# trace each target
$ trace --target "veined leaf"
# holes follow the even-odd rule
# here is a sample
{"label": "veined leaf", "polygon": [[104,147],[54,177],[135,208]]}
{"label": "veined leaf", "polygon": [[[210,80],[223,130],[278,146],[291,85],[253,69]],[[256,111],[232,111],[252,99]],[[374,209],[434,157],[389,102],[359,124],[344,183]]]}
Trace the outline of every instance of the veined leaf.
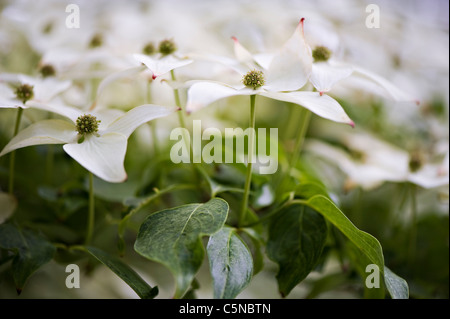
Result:
{"label": "veined leaf", "polygon": [[331,200],[321,195],[316,195],[305,201],[301,201],[321,214],[344,234],[365,256],[372,263],[378,266],[385,281],[386,287],[392,298],[407,298],[408,290],[406,281],[394,274],[384,266],[384,258],[381,245],[377,239],[371,235],[358,229],[340,210]]}
{"label": "veined leaf", "polygon": [[137,293],[140,298],[145,299],[153,299],[158,293],[158,287],[152,287],[147,284],[134,270],[118,258],[103,251],[97,248],[88,246],[85,250],[90,253],[94,257],[113,271],[117,275],[126,283]]}
{"label": "veined leaf", "polygon": [[201,241],[202,236],[212,235],[222,228],[226,220],[228,213],[228,203],[222,199],[214,198],[206,203],[200,204],[190,204],[164,210],[155,213],[149,216],[141,225],[134,247],[137,252],[147,259],[164,264],[172,273],[175,277],[176,283],[176,289],[174,297],[178,298],[182,297],[189,287],[196,273],[200,267],[204,256],[204,248]]}
{"label": "veined leaf", "polygon": [[38,269],[52,259],[56,249],[51,243],[41,236],[31,231],[19,229],[10,224],[2,224],[0,227],[0,247],[8,250],[12,250],[15,254],[12,263],[12,268],[13,276],[16,287],[18,293],[20,293],[29,277]]}
{"label": "veined leaf", "polygon": [[384,274],[385,284],[393,299],[408,299],[409,297],[409,288],[407,283],[405,280],[394,273],[387,267],[385,265],[384,270]]}
{"label": "veined leaf", "polygon": [[312,209],[304,205],[294,203],[282,209],[271,221],[269,228],[269,236],[267,244],[267,253],[269,258],[279,264],[279,270],[277,277],[279,290],[282,296],[287,296],[296,285],[306,278],[316,265],[320,258],[326,240],[328,228],[323,217]]}
{"label": "veined leaf", "polygon": [[240,237],[236,233],[234,229],[229,227],[224,227],[217,233],[210,237],[207,247],[209,262],[214,284],[214,298],[221,299],[233,299],[246,287],[252,278],[253,264],[252,255]]}

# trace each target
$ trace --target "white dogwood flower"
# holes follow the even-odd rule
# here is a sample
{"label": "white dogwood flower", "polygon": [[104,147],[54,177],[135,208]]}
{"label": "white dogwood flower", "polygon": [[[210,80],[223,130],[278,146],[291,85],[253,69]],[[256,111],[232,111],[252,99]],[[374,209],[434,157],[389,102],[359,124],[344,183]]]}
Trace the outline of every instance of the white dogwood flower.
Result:
{"label": "white dogwood flower", "polygon": [[141,73],[149,72],[150,76],[153,80],[178,68],[191,64],[194,61],[187,57],[177,54],[176,53],[176,46],[172,40],[165,39],[160,42],[156,49],[152,43],[149,43],[142,48],[143,53],[135,53],[126,57],[123,62],[128,66],[123,69],[112,73],[106,77],[101,81],[97,90],[97,100],[101,95],[107,86],[113,82],[125,78],[131,78]]}
{"label": "white dogwood flower", "polygon": [[387,142],[383,141],[368,133],[361,133],[357,134],[344,134],[339,137],[339,141],[349,150],[315,139],[310,140],[305,143],[305,150],[330,162],[337,166],[347,177],[346,187],[352,187],[359,186],[366,190],[374,189],[380,186],[385,182],[411,182],[425,189],[429,189],[448,186],[449,182],[448,157],[448,151],[443,161],[432,162],[421,159],[419,160],[408,152]]}
{"label": "white dogwood flower", "polygon": [[311,75],[309,79],[311,84],[321,93],[325,93],[331,91],[334,86],[339,83],[345,87],[355,88],[359,88],[369,92],[375,92],[383,97],[399,102],[411,102],[418,103],[418,98],[402,90],[385,78],[366,68],[356,64],[347,62],[339,57],[339,37],[328,28],[321,24],[317,24],[312,28],[308,29],[306,35],[307,43],[311,47],[314,60]]}
{"label": "white dogwood flower", "polygon": [[119,183],[125,181],[127,177],[124,167],[124,162],[129,136],[141,125],[154,119],[168,116],[179,108],[147,104],[136,107],[125,113],[119,110],[106,109],[94,110],[89,114],[85,114],[81,110],[62,105],[48,105],[32,102],[32,107],[56,113],[67,118],[69,120],[56,119],[43,120],[32,124],[17,134],[4,148],[0,154],[2,156],[14,150],[28,146],[46,144],[63,144],[64,151],[89,171],[103,180],[114,183]]}
{"label": "white dogwood flower", "polygon": [[30,102],[48,103],[59,94],[68,89],[71,85],[71,81],[67,80],[60,80],[54,77],[43,77],[45,78],[33,77],[24,74],[8,73],[2,73],[0,76],[0,108],[28,108]]}
{"label": "white dogwood flower", "polygon": [[[309,80],[312,72],[313,59],[311,50],[305,41],[303,30],[304,19],[301,19],[293,34],[285,43],[275,55],[253,55],[239,43],[237,39],[233,37],[236,60],[217,57],[211,59],[226,64],[243,76],[243,85],[235,86],[219,82],[207,81],[194,81],[188,90],[188,96],[186,110],[190,112],[196,111],[222,98],[241,95],[258,95],[277,100],[289,102],[300,105],[322,117],[336,122],[349,124],[353,126],[354,124],[337,101],[328,95],[317,92],[299,91]],[[259,73],[260,84],[247,80],[253,76]]]}

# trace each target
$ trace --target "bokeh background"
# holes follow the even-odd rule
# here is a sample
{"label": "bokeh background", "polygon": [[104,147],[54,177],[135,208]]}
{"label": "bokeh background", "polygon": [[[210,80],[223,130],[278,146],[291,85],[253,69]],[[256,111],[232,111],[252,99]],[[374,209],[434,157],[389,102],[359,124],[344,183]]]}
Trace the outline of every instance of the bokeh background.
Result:
{"label": "bokeh background", "polygon": [[[305,17],[305,37],[311,41],[322,41],[332,48],[336,57],[345,62],[361,66],[378,74],[419,99],[420,105],[390,101],[378,88],[365,83],[347,81],[329,93],[338,100],[356,124],[356,128],[344,127],[316,117],[311,124],[307,140],[329,141],[333,138],[345,146],[352,159],[364,157],[374,159],[369,165],[356,165],[356,175],[362,175],[374,167],[379,168],[383,175],[369,174],[373,180],[352,178],[347,157],[331,160],[313,148],[305,150],[305,162],[309,159],[346,214],[359,228],[372,234],[381,242],[387,264],[409,282],[412,298],[448,298],[449,249],[448,244],[448,183],[442,182],[442,178],[448,178],[449,123],[449,31],[448,0],[365,1],[361,0],[317,1],[284,0],[280,1],[187,0],[151,1],[2,1],[0,5],[0,72],[36,75],[39,65],[50,63],[55,65],[61,77],[78,83],[62,95],[66,103],[83,108],[91,105],[93,92],[87,84],[127,67],[127,55],[140,52],[145,44],[169,38],[176,41],[179,53],[189,55],[195,53],[233,56],[232,36],[236,37],[252,52],[273,52],[291,35],[300,18]],[[80,289],[66,289],[65,284],[65,264],[53,261],[40,269],[31,279],[21,297],[28,298],[136,298],[135,293],[105,267],[96,267],[93,273],[83,273]],[[287,298],[359,298],[359,291],[354,287],[359,280],[349,281],[338,262],[331,262],[320,272],[312,272]],[[192,116],[203,120],[204,126],[231,127],[246,125],[246,111],[234,99],[218,102]],[[99,103],[125,110],[142,103],[143,84],[137,80],[125,83],[118,83],[106,92]],[[168,270],[157,264],[143,260],[131,253],[127,256],[134,267],[150,284],[159,286],[161,299],[171,297],[173,280]],[[275,276],[276,265],[267,260],[264,270],[256,276],[239,298],[278,298]],[[287,148],[297,128],[287,125],[288,113],[263,100],[257,120],[260,126],[279,126]],[[438,178],[432,172],[417,182],[400,178],[396,173],[409,163],[403,157],[414,153],[431,165],[442,165],[438,183],[432,184]],[[200,63],[177,70],[178,80],[227,78],[228,74],[221,69]],[[18,164],[23,176],[40,179],[41,163],[35,153],[24,151]],[[0,109],[0,148],[7,144],[13,129],[14,110]],[[152,97],[157,104],[173,104],[171,88],[162,81],[152,85]],[[137,131],[130,142],[132,153],[127,158],[130,175],[137,174],[129,163],[140,156],[134,146],[152,138],[146,128]],[[99,182],[97,197],[122,200],[129,191],[128,184],[111,189]],[[200,270],[198,298],[211,298],[211,281],[206,264]],[[0,298],[17,298],[15,292],[7,278],[6,265],[0,265]],[[73,3],[80,7],[80,28],[70,29],[66,27],[66,6]],[[368,13],[365,7],[375,3],[380,9],[380,28],[367,28],[365,23]],[[167,125],[158,125],[158,136],[162,144],[167,140],[169,129],[177,124],[168,118]],[[0,187],[6,187],[8,161],[0,157]],[[100,36],[102,44],[95,54],[87,49],[94,36]],[[39,112],[29,111],[24,119],[24,126],[42,117]],[[315,290],[322,278],[331,289]],[[38,195],[37,189],[30,185],[30,197]],[[424,187],[425,181],[431,180],[432,187]],[[358,141],[348,136],[362,137]],[[412,200],[417,206],[413,213]]]}

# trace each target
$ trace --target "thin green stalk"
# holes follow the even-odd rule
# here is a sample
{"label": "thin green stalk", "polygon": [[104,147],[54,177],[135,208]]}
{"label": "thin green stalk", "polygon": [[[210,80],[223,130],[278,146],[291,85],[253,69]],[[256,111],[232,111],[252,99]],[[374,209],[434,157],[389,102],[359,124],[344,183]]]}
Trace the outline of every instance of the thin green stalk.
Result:
{"label": "thin green stalk", "polygon": [[89,205],[88,214],[87,231],[85,241],[85,245],[89,245],[92,239],[94,229],[95,213],[95,208],[93,179],[93,175],[90,171],[89,174]]}
{"label": "thin green stalk", "polygon": [[[192,153],[192,144],[190,141],[190,137],[185,134],[187,130],[185,115],[185,111],[181,104],[180,100],[179,91],[178,89],[174,89],[174,97],[176,105],[180,108],[180,112],[177,112],[179,120],[180,125],[184,130],[183,138],[185,142],[187,149],[188,150],[191,155]],[[174,70],[170,71],[172,81],[176,81]]]}
{"label": "thin green stalk", "polygon": [[[158,156],[159,154],[159,146],[158,137],[157,139],[156,118],[149,123],[151,129],[151,133],[153,138],[153,143],[155,156]],[[147,85],[146,86],[146,103],[149,104],[150,104],[152,99],[151,96],[151,87],[152,81],[148,81]]]}
{"label": "thin green stalk", "polygon": [[[15,151],[12,151],[10,155],[9,179],[9,193],[12,195],[14,191],[14,181],[15,161]],[[14,130],[13,137],[16,136],[19,130],[21,120],[23,111],[23,108],[19,107],[17,113],[15,125]]]}
{"label": "thin green stalk", "polygon": [[[176,106],[177,106],[181,109],[179,113],[178,111],[179,121],[182,128],[186,128],[185,119],[185,112],[181,104],[179,95],[179,91],[178,89],[174,89],[174,95]],[[176,81],[174,70],[172,70],[170,71],[171,75],[171,79],[174,81]]]}
{"label": "thin green stalk", "polygon": [[410,264],[414,263],[414,259],[415,255],[417,240],[417,203],[416,196],[417,192],[416,189],[416,185],[415,185],[411,183],[410,185],[411,199],[411,217],[410,234],[409,247],[408,256],[409,262]]}
{"label": "thin green stalk", "polygon": [[302,108],[302,110],[300,118],[300,130],[298,134],[297,135],[296,141],[291,160],[289,164],[289,167],[288,174],[290,174],[292,169],[295,167],[299,158],[300,154],[303,144],[304,140],[309,124],[311,116],[311,111],[305,108]]}
{"label": "thin green stalk", "polygon": [[250,95],[250,126],[248,154],[248,159],[246,176],[246,180],[244,188],[244,192],[241,209],[238,222],[238,226],[242,227],[246,217],[248,207],[248,203],[251,184],[252,174],[253,159],[255,143],[255,135],[254,137],[255,129],[254,131],[256,119],[255,105],[256,95]]}
{"label": "thin green stalk", "polygon": [[48,145],[47,146],[46,167],[46,172],[45,176],[46,178],[46,182],[49,184],[51,184],[52,180],[52,176],[54,160],[54,145],[50,145],[52,144]]}
{"label": "thin green stalk", "polygon": [[283,137],[286,141],[290,139],[294,136],[297,131],[298,127],[298,120],[301,116],[302,110],[303,108],[293,104],[289,103],[287,103],[288,109],[289,111],[287,115],[287,118],[283,119],[283,122],[279,125],[284,128]]}
{"label": "thin green stalk", "polygon": [[282,192],[281,184],[285,181],[286,178],[290,176],[292,170],[297,164],[300,155],[304,140],[309,124],[311,116],[311,112],[307,109],[302,107],[301,106],[299,114],[295,113],[296,116],[291,118],[296,121],[297,121],[299,130],[296,136],[295,145],[293,150],[291,159],[289,161],[287,170],[283,170],[280,175],[279,174],[277,180],[275,183],[275,188]]}

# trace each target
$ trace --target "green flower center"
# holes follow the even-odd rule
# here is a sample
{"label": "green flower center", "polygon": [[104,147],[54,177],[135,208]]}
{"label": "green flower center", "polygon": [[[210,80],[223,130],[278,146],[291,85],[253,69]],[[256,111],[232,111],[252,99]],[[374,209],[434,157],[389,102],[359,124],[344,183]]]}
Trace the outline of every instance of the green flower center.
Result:
{"label": "green flower center", "polygon": [[103,38],[101,34],[95,34],[91,39],[89,46],[90,48],[94,48],[102,46],[103,42]]}
{"label": "green flower center", "polygon": [[323,46],[318,46],[313,50],[312,55],[314,59],[315,62],[323,62],[328,61],[331,56],[331,52],[327,47]]}
{"label": "green flower center", "polygon": [[47,34],[49,34],[53,29],[53,23],[51,22],[49,22],[45,25],[44,26],[42,30],[42,33]]}
{"label": "green flower center", "polygon": [[255,89],[260,87],[264,85],[265,84],[265,80],[264,73],[261,71],[257,70],[254,70],[250,71],[243,77],[242,82],[246,87],[249,87]]}
{"label": "green flower center", "polygon": [[53,66],[48,64],[46,64],[41,67],[39,71],[43,78],[54,76],[56,72]]}
{"label": "green flower center", "polygon": [[95,116],[89,114],[85,114],[77,118],[76,123],[76,129],[79,134],[85,136],[83,135],[95,133],[98,131],[98,125],[101,121],[96,118]]}
{"label": "green flower center", "polygon": [[17,98],[23,102],[25,105],[26,101],[27,101],[33,98],[34,94],[33,90],[33,86],[27,84],[23,84],[16,89],[15,93]]}
{"label": "green flower center", "polygon": [[167,55],[172,53],[176,51],[177,49],[177,48],[174,42],[171,40],[166,39],[166,40],[161,41],[159,44],[159,49],[158,47],[159,52],[163,55]]}
{"label": "green flower center", "polygon": [[151,55],[155,53],[156,51],[155,47],[153,43],[149,43],[145,45],[142,51],[143,51],[143,53],[147,55]]}
{"label": "green flower center", "polygon": [[415,172],[419,170],[422,167],[423,163],[423,159],[419,152],[415,152],[410,155],[409,166],[409,168],[411,172]]}

